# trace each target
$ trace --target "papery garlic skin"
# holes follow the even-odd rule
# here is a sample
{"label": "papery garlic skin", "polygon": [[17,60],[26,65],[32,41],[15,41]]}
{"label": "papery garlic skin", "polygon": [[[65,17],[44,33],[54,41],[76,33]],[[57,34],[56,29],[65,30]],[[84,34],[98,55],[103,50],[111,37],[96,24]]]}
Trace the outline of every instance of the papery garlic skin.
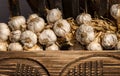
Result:
{"label": "papery garlic skin", "polygon": [[65,37],[67,33],[69,33],[71,31],[71,27],[69,23],[66,21],[68,20],[62,19],[58,21],[54,24],[53,29],[56,35],[60,37]]}
{"label": "papery garlic skin", "polygon": [[12,42],[16,42],[20,40],[21,32],[20,30],[15,30],[17,31],[12,31],[9,37],[9,40]]}
{"label": "papery garlic skin", "polygon": [[46,51],[55,51],[59,50],[59,48],[56,44],[52,44],[52,45],[46,47]]}
{"label": "papery garlic skin", "polygon": [[6,41],[7,40],[9,35],[10,35],[10,29],[9,29],[7,24],[3,23],[0,23],[0,40],[2,41]]}
{"label": "papery garlic skin", "polygon": [[118,40],[116,34],[108,33],[107,33],[103,36],[102,41],[102,46],[106,49],[110,49],[114,48],[117,44]]}
{"label": "papery garlic skin", "polygon": [[87,47],[88,50],[91,51],[102,51],[103,49],[101,45],[97,42],[94,42],[94,41],[90,43]]}
{"label": "papery garlic skin", "polygon": [[31,14],[27,20],[27,24],[28,23],[33,19],[39,17],[37,14]]}
{"label": "papery garlic skin", "polygon": [[8,51],[23,51],[23,48],[21,44],[19,43],[10,43],[8,47]]}
{"label": "papery garlic skin", "polygon": [[34,46],[37,42],[37,38],[36,34],[31,31],[27,30],[25,31],[21,34],[21,35],[20,39],[23,45],[30,48]]}
{"label": "papery garlic skin", "polygon": [[36,33],[40,32],[44,29],[45,25],[45,22],[43,18],[39,17],[32,19],[28,24],[27,26],[29,30],[30,30]]}
{"label": "papery garlic skin", "polygon": [[48,10],[47,15],[47,22],[49,23],[53,23],[57,21],[62,18],[62,14],[60,10],[58,9],[51,9],[53,10]]}
{"label": "papery garlic skin", "polygon": [[5,41],[0,41],[0,51],[7,51],[8,45],[9,44]]}
{"label": "papery garlic skin", "polygon": [[8,24],[12,31],[18,30],[22,30],[21,29],[23,30],[26,29],[26,18],[25,20],[24,16],[16,16],[12,18],[11,18],[9,22],[8,23]]}
{"label": "papery garlic skin", "polygon": [[37,51],[43,51],[43,50],[42,46],[38,46],[37,44],[35,45],[31,48],[24,47],[24,50],[27,51],[34,51],[32,52]]}
{"label": "papery garlic skin", "polygon": [[45,45],[50,45],[56,42],[57,38],[54,32],[50,29],[46,29],[42,31],[39,36],[39,40],[40,44]]}
{"label": "papery garlic skin", "polygon": [[83,25],[79,25],[81,26],[77,29],[76,34],[76,40],[78,41],[83,45],[87,45],[95,39],[95,35],[93,27],[86,24],[81,24]]}
{"label": "papery garlic skin", "polygon": [[112,16],[116,19],[120,18],[120,4],[115,4],[111,6],[110,12]]}
{"label": "papery garlic skin", "polygon": [[77,23],[78,24],[80,24],[78,25],[85,23],[83,24],[91,22],[92,18],[90,14],[85,13],[81,13],[83,14],[78,15],[76,19]]}

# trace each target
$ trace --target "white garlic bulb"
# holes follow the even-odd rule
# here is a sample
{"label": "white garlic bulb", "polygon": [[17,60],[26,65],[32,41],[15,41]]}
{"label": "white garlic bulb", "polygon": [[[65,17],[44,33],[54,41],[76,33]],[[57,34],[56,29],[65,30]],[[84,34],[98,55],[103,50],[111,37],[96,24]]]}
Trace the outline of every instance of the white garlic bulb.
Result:
{"label": "white garlic bulb", "polygon": [[100,32],[96,38],[95,39],[95,40],[90,43],[87,47],[88,50],[91,51],[102,51],[103,49],[100,43],[99,44],[100,41],[99,40],[102,33]]}
{"label": "white garlic bulb", "polygon": [[23,51],[23,48],[21,44],[19,43],[10,43],[8,47],[8,51]]}
{"label": "white garlic bulb", "polygon": [[43,51],[43,50],[42,46],[35,44],[37,45],[35,45],[32,47],[31,48],[25,47],[24,48],[25,51],[34,51],[32,52],[37,51]]}
{"label": "white garlic bulb", "polygon": [[106,49],[110,49],[114,48],[117,44],[118,41],[117,38],[116,34],[109,33],[105,33],[105,34],[102,39],[102,46]]}
{"label": "white garlic bulb", "polygon": [[10,31],[7,24],[3,23],[0,23],[0,40],[2,41],[6,41],[7,40],[9,35],[10,35]]}
{"label": "white garlic bulb", "polygon": [[79,25],[81,26],[77,29],[76,34],[76,40],[80,42],[82,45],[86,45],[93,41],[95,37],[95,35],[93,27],[86,24],[81,24],[83,25]]}
{"label": "white garlic bulb", "polygon": [[28,23],[33,19],[39,17],[37,14],[31,14],[27,20],[27,24]]}
{"label": "white garlic bulb", "polygon": [[46,47],[46,50],[49,51],[55,51],[59,50],[59,48],[55,43],[51,45]]}
{"label": "white garlic bulb", "polygon": [[84,13],[81,14],[77,16],[76,20],[79,25],[84,23],[88,23],[91,22],[92,19],[90,14]]}
{"label": "white garlic bulb", "polygon": [[5,41],[0,41],[0,51],[7,51],[8,45],[9,44]]}
{"label": "white garlic bulb", "polygon": [[119,41],[116,46],[116,50],[120,50],[120,41]]}
{"label": "white garlic bulb", "polygon": [[27,26],[29,30],[30,30],[36,33],[39,32],[40,32],[44,29],[45,25],[45,22],[43,18],[39,17],[32,19],[28,24]]}
{"label": "white garlic bulb", "polygon": [[11,18],[9,22],[8,23],[8,24],[11,29],[11,30],[15,31],[13,30],[25,30],[26,28],[26,18],[25,20],[24,16],[16,16],[12,18]]}
{"label": "white garlic bulb", "polygon": [[56,42],[57,38],[54,32],[50,29],[46,29],[42,31],[39,36],[39,40],[40,44],[45,45],[50,45]]}
{"label": "white garlic bulb", "polygon": [[66,20],[62,19],[60,20],[59,20],[54,24],[53,29],[56,35],[60,37],[65,37],[67,33],[68,34],[71,30],[71,26],[70,25]]}
{"label": "white garlic bulb", "polygon": [[113,4],[111,7],[110,12],[113,17],[117,20],[117,28],[120,29],[120,4]]}
{"label": "white garlic bulb", "polygon": [[31,31],[27,30],[25,31],[21,34],[21,35],[20,39],[23,45],[30,48],[34,46],[37,42],[37,38],[36,34]]}
{"label": "white garlic bulb", "polygon": [[20,30],[15,30],[17,31],[12,31],[9,37],[9,40],[12,42],[16,42],[20,40],[21,32]]}
{"label": "white garlic bulb", "polygon": [[53,10],[48,10],[47,13],[47,19],[48,23],[53,23],[57,21],[62,18],[62,14],[60,10],[58,9],[51,9]]}
{"label": "white garlic bulb", "polygon": [[120,4],[113,4],[111,7],[110,12],[112,16],[116,19],[120,18]]}

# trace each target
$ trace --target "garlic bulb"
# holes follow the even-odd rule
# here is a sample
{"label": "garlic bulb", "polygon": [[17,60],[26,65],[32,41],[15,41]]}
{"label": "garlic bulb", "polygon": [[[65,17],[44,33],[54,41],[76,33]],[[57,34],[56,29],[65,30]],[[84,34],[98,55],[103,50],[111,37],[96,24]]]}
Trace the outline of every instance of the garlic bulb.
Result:
{"label": "garlic bulb", "polygon": [[50,51],[59,50],[59,48],[55,43],[51,45],[45,48],[47,49],[45,50]]}
{"label": "garlic bulb", "polygon": [[53,29],[56,35],[60,37],[65,37],[67,33],[68,34],[71,30],[71,26],[70,25],[66,20],[62,19],[60,20],[59,20],[54,24]]}
{"label": "garlic bulb", "polygon": [[9,37],[9,40],[12,42],[16,42],[20,40],[21,32],[20,30],[15,30],[17,31],[12,31]]}
{"label": "garlic bulb", "polygon": [[28,19],[27,22],[28,23],[33,19],[39,17],[37,14],[31,14]]}
{"label": "garlic bulb", "polygon": [[76,19],[76,20],[79,25],[84,23],[88,23],[92,20],[91,15],[86,13],[81,13],[83,14],[78,15]]}
{"label": "garlic bulb", "polygon": [[10,43],[8,47],[8,51],[22,51],[23,49],[22,45],[19,43]]}
{"label": "garlic bulb", "polygon": [[111,49],[115,47],[118,41],[117,38],[116,34],[109,33],[105,33],[105,34],[102,39],[102,46],[106,49]]}
{"label": "garlic bulb", "polygon": [[24,31],[21,35],[20,39],[23,45],[29,48],[33,47],[37,42],[37,38],[36,34],[31,31],[27,30],[25,31]]}
{"label": "garlic bulb", "polygon": [[45,22],[43,18],[39,17],[32,19],[28,24],[27,26],[29,30],[30,30],[36,33],[39,32],[40,32],[44,29],[45,25]]}
{"label": "garlic bulb", "polygon": [[116,46],[116,49],[119,50],[120,50],[120,41],[119,41]]}
{"label": "garlic bulb", "polygon": [[16,16],[12,18],[11,19],[8,23],[8,24],[11,29],[11,30],[15,31],[13,30],[25,30],[26,28],[26,19],[22,16]]}
{"label": "garlic bulb", "polygon": [[43,51],[42,45],[41,47],[40,45],[38,46],[37,44],[32,47],[31,48],[25,47],[24,48],[25,51]]}
{"label": "garlic bulb", "polygon": [[10,31],[7,24],[3,23],[0,23],[0,40],[2,41],[6,41],[7,40],[9,35],[10,35]]}
{"label": "garlic bulb", "polygon": [[119,30],[120,28],[120,4],[115,4],[111,6],[110,12],[113,17],[117,20],[117,26]]}
{"label": "garlic bulb", "polygon": [[0,41],[0,51],[7,51],[8,45],[8,43],[6,42]]}
{"label": "garlic bulb", "polygon": [[39,36],[39,40],[40,44],[45,45],[50,45],[56,42],[57,38],[54,32],[50,29],[46,29],[42,31]]}
{"label": "garlic bulb", "polygon": [[100,37],[102,33],[100,32],[96,38],[95,39],[95,40],[90,43],[87,47],[88,50],[91,51],[102,51],[103,49],[100,43],[99,44],[100,40],[99,42],[99,37]]}
{"label": "garlic bulb", "polygon": [[95,35],[93,27],[86,24],[81,24],[83,25],[79,25],[81,26],[77,29],[76,34],[76,40],[80,42],[82,45],[86,45],[93,41],[95,37]]}
{"label": "garlic bulb", "polygon": [[57,21],[62,18],[62,14],[60,10],[58,9],[51,9],[53,10],[48,10],[47,13],[47,19],[48,23],[53,23]]}

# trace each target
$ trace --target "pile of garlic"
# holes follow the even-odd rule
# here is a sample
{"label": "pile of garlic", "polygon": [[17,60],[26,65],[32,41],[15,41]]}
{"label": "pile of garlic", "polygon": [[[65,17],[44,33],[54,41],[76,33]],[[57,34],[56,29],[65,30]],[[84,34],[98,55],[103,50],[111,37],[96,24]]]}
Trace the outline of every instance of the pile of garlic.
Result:
{"label": "pile of garlic", "polygon": [[[116,26],[115,27],[113,23],[104,19],[92,18],[92,16],[90,14],[86,13],[82,13],[76,17],[76,20],[75,20],[71,17],[72,18],[63,19],[62,14],[62,12],[58,9],[52,9],[50,10],[46,9],[47,11],[46,20],[36,14],[31,14],[27,19],[23,16],[16,16],[11,18],[8,23],[0,23],[0,51],[45,51],[43,50],[47,51],[70,50],[86,50],[93,51],[112,50],[119,50],[120,48],[120,33]],[[112,10],[113,8],[120,9],[113,6],[111,9],[111,14],[114,14],[112,15],[115,19],[119,19],[115,16],[119,16]],[[118,28],[119,30],[119,25]]]}

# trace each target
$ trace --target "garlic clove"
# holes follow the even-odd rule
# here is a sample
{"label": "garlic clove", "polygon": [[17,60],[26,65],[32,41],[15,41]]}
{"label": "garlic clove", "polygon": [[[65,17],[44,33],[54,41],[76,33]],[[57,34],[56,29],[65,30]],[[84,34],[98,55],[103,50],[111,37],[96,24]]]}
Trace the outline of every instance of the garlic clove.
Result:
{"label": "garlic clove", "polygon": [[9,22],[8,23],[8,24],[12,31],[19,30],[25,30],[26,28],[26,18],[25,20],[24,16],[16,16],[12,18],[11,18]]}
{"label": "garlic clove", "polygon": [[8,51],[23,51],[23,48],[21,44],[19,43],[10,43],[8,47]]}
{"label": "garlic clove", "polygon": [[62,14],[60,10],[58,9],[51,9],[53,10],[48,10],[47,15],[46,19],[47,17],[47,22],[49,23],[53,23],[57,21],[62,18]]}
{"label": "garlic clove", "polygon": [[38,15],[34,13],[35,14],[31,14],[27,20],[27,24],[28,23],[33,19],[39,17]]}
{"label": "garlic clove", "polygon": [[76,40],[78,41],[83,45],[87,45],[94,40],[95,36],[94,30],[92,26],[90,26],[87,24],[84,24],[80,25],[80,26],[76,31]]}
{"label": "garlic clove", "polygon": [[30,51],[34,52],[39,51],[43,51],[43,50],[42,46],[35,44],[37,45],[35,45],[32,47],[31,48],[25,47],[24,48],[25,51],[29,51],[30,53]]}
{"label": "garlic clove", "polygon": [[39,43],[43,45],[50,45],[56,42],[57,38],[54,32],[50,29],[45,29],[40,33],[39,38]]}
{"label": "garlic clove", "polygon": [[9,40],[12,42],[16,42],[20,40],[21,32],[20,30],[15,30],[17,31],[12,31],[9,37]]}
{"label": "garlic clove", "polygon": [[116,34],[112,33],[105,33],[105,34],[102,39],[102,46],[106,49],[110,49],[115,48],[115,47],[117,44],[118,40]]}
{"label": "garlic clove", "polygon": [[47,46],[45,50],[48,51],[55,51],[59,50],[59,48],[55,43],[49,46]]}
{"label": "garlic clove", "polygon": [[60,37],[65,37],[65,35],[71,31],[71,27],[69,23],[66,21],[68,20],[62,19],[58,21],[54,24],[53,29],[56,35]]}
{"label": "garlic clove", "polygon": [[92,19],[90,14],[85,13],[81,13],[83,14],[78,15],[76,19],[76,20],[79,25],[82,24],[88,23],[91,22]]}
{"label": "garlic clove", "polygon": [[7,51],[8,45],[9,44],[5,41],[0,41],[0,51]]}
{"label": "garlic clove", "polygon": [[3,23],[0,23],[0,40],[5,41],[7,40],[9,35],[10,35],[10,29],[9,29],[7,24]]}
{"label": "garlic clove", "polygon": [[29,48],[33,47],[37,42],[37,38],[36,34],[31,31],[27,30],[25,31],[24,31],[21,35],[20,39],[23,45]]}
{"label": "garlic clove", "polygon": [[43,18],[39,17],[33,19],[28,23],[27,28],[28,26],[28,30],[30,30],[36,33],[39,32],[40,32],[44,29],[45,25],[45,22]]}

